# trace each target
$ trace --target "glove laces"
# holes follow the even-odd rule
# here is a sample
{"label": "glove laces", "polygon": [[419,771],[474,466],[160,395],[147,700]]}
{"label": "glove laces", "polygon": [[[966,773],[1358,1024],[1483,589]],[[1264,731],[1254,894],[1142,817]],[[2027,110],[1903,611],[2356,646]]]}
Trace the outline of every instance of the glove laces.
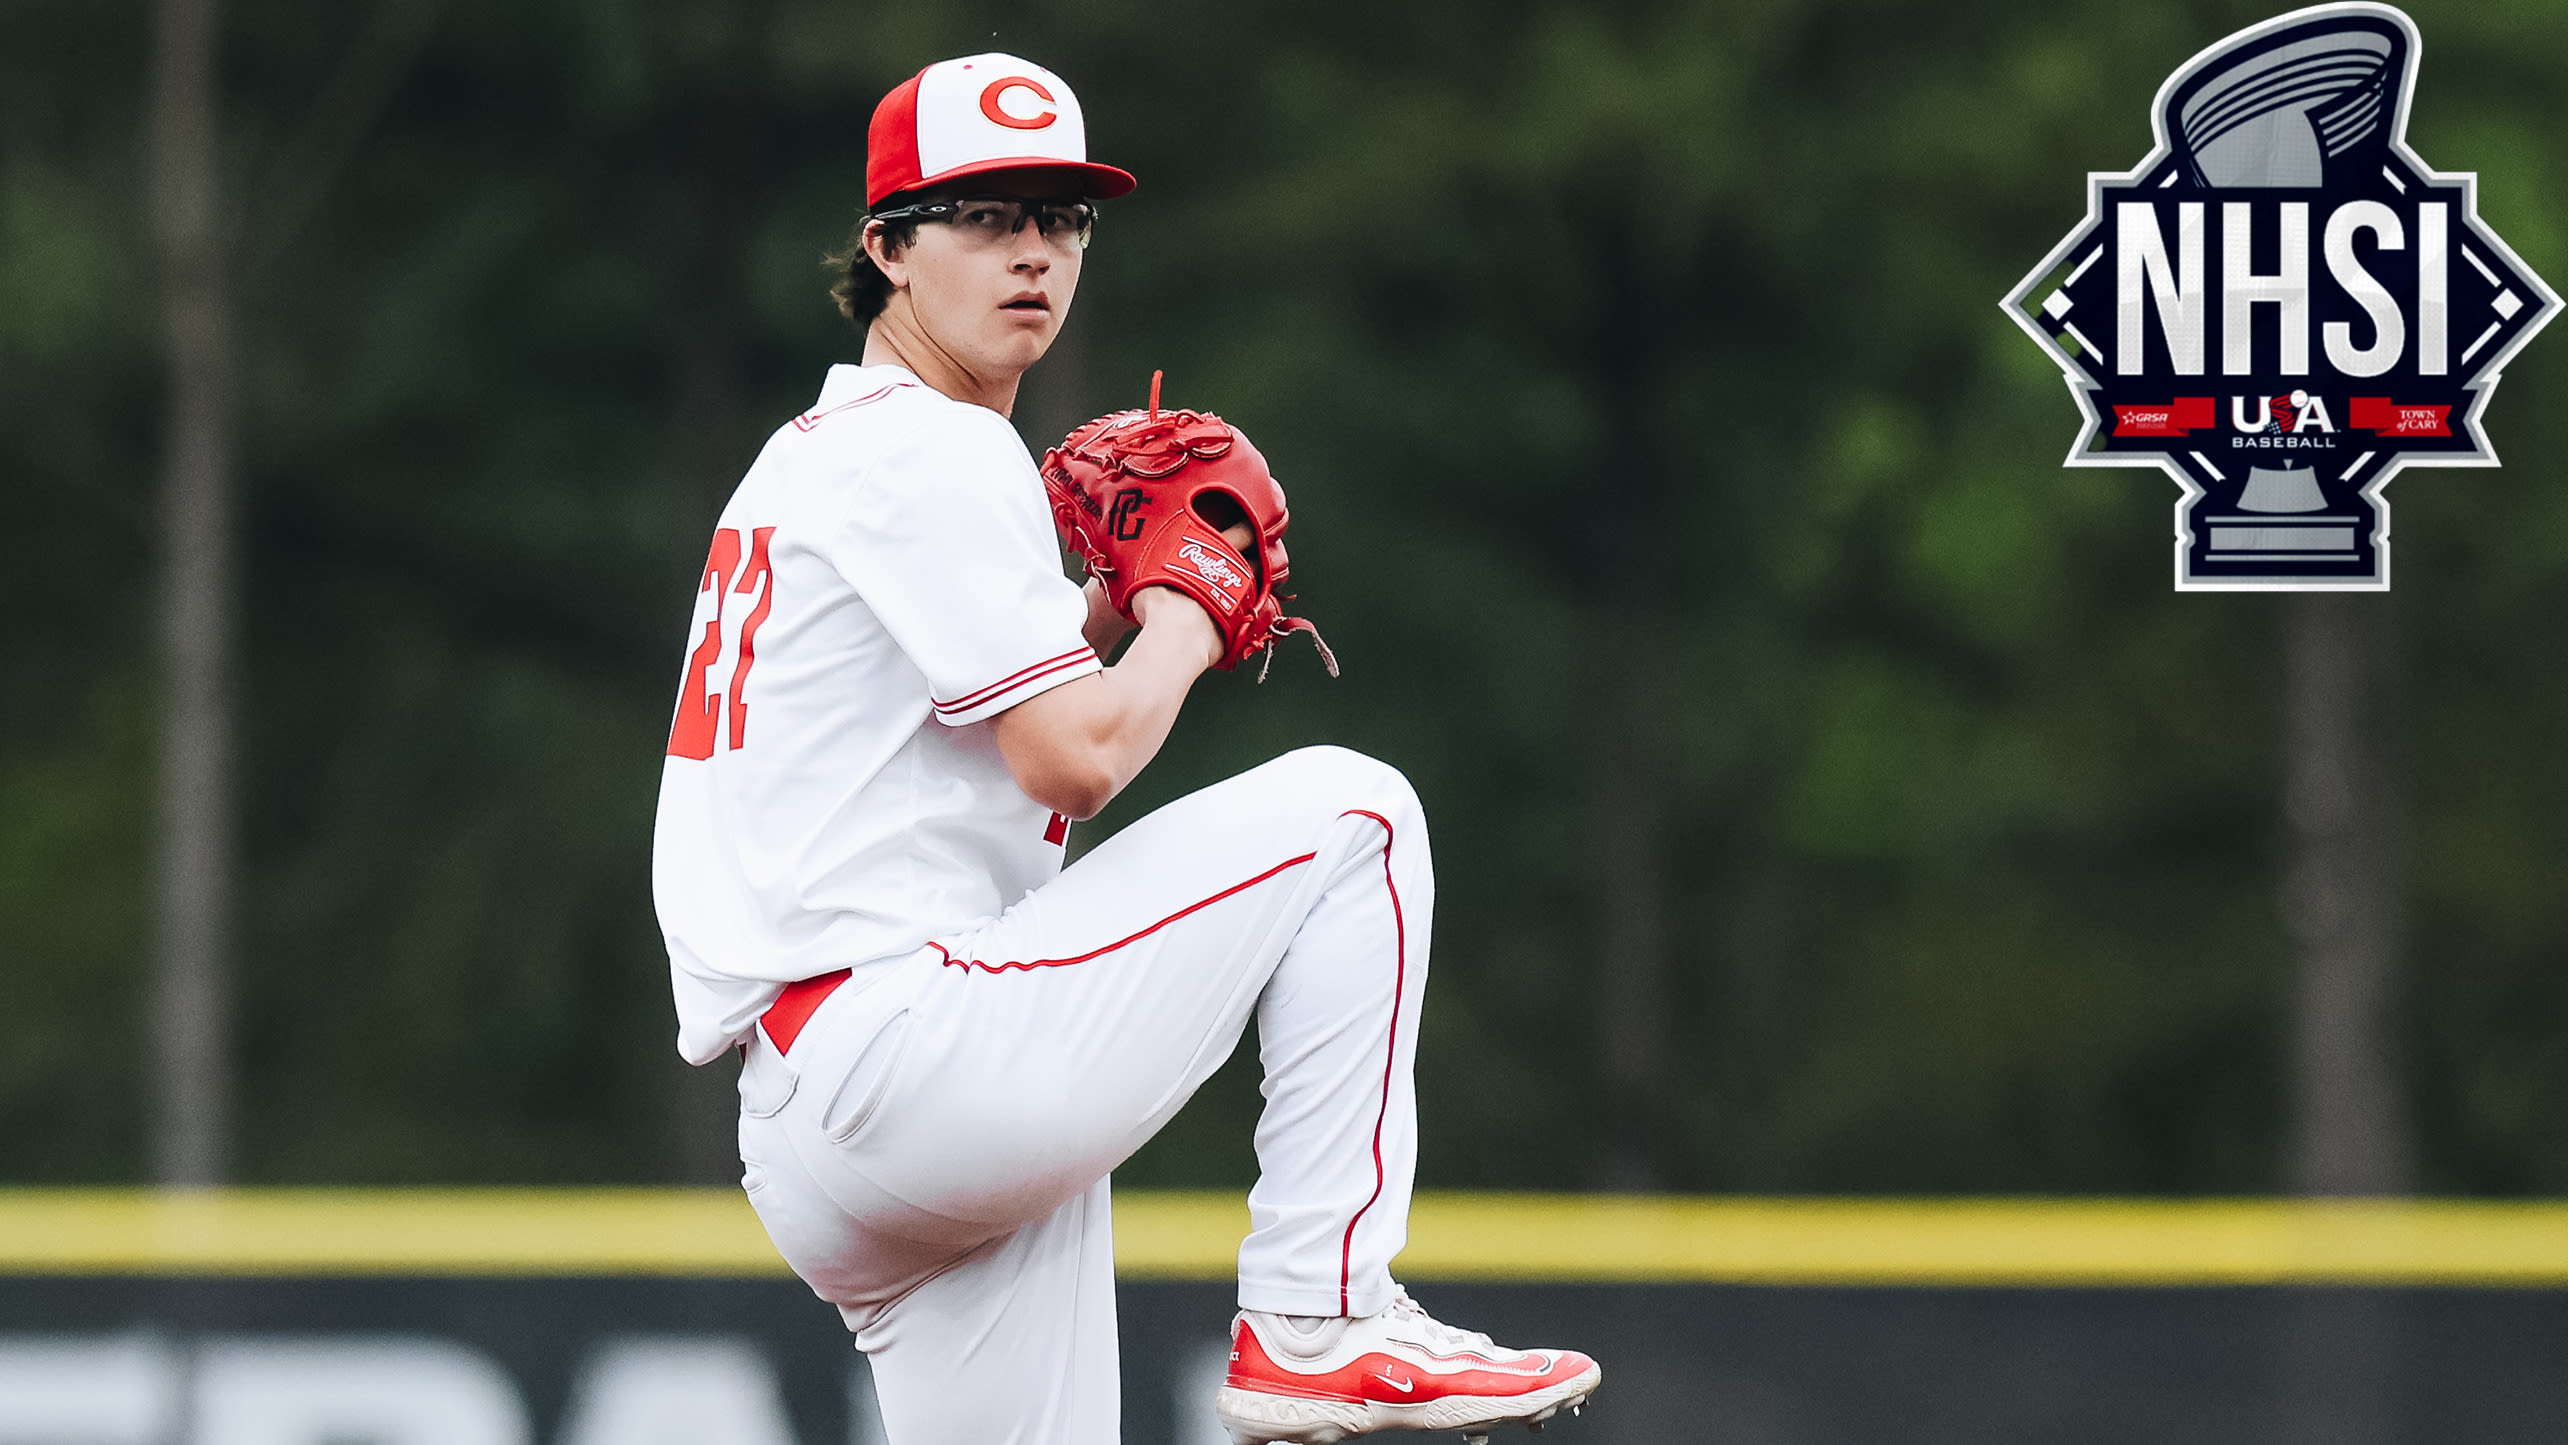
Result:
{"label": "glove laces", "polygon": [[1276,653],[1276,644],[1297,632],[1307,632],[1312,638],[1316,649],[1331,678],[1340,676],[1340,667],[1333,653],[1313,623],[1306,619],[1286,617],[1276,620],[1260,649],[1263,655],[1257,681],[1261,684],[1266,680]]}

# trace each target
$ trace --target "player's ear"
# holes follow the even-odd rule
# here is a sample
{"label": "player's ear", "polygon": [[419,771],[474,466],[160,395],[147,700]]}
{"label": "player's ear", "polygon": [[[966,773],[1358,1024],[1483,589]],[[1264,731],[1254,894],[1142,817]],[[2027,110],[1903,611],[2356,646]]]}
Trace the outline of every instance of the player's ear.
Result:
{"label": "player's ear", "polygon": [[906,286],[908,280],[904,246],[900,246],[888,228],[879,222],[867,222],[862,235],[863,251],[894,289]]}

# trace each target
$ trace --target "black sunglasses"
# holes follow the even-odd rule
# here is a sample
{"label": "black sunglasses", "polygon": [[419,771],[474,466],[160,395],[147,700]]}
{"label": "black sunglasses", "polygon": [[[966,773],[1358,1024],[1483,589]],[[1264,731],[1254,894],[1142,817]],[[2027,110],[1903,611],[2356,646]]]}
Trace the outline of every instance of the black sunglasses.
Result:
{"label": "black sunglasses", "polygon": [[949,224],[978,239],[993,240],[1017,234],[1030,219],[1039,235],[1047,241],[1068,241],[1083,250],[1090,242],[1096,215],[1094,207],[1085,203],[1033,202],[997,197],[967,197],[921,202],[872,213],[867,220],[876,222],[915,221]]}

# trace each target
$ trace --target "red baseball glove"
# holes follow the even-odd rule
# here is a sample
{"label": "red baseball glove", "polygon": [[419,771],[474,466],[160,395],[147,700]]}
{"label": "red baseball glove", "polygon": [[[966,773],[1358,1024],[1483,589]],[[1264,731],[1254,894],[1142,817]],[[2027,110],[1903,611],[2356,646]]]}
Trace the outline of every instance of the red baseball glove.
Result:
{"label": "red baseball glove", "polygon": [[[1254,444],[1220,417],[1188,410],[1160,411],[1154,374],[1151,409],[1111,413],[1076,428],[1043,458],[1041,470],[1064,545],[1080,554],[1118,612],[1130,620],[1132,595],[1149,586],[1172,586],[1203,604],[1225,641],[1218,667],[1229,671],[1252,654],[1266,653],[1263,676],[1275,641],[1297,631],[1310,633],[1331,676],[1339,667],[1312,622],[1282,614],[1290,567],[1283,539],[1290,519],[1285,496]],[[1244,557],[1221,532],[1223,527],[1245,519],[1259,539],[1255,558]]]}

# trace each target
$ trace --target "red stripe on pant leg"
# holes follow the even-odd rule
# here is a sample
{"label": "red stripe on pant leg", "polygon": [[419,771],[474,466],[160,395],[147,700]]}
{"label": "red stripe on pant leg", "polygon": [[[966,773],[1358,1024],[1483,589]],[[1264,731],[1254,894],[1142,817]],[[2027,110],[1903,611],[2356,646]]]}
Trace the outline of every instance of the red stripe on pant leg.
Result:
{"label": "red stripe on pant leg", "polygon": [[1312,860],[1317,854],[1305,854],[1287,860],[1259,874],[1188,906],[1115,943],[1069,958],[1006,962],[994,965],[975,959],[957,958],[940,943],[930,941],[927,946],[935,948],[942,957],[942,965],[997,974],[1013,970],[1030,971],[1034,969],[1067,966],[1086,962],[1129,945],[1193,913]]}
{"label": "red stripe on pant leg", "polygon": [[1405,988],[1405,924],[1391,868],[1391,847],[1397,835],[1390,822],[1378,814],[1358,809],[1340,815],[1368,817],[1385,828],[1386,838],[1383,852],[1385,881],[1392,905],[1395,927],[1395,988],[1383,1080],[1382,1099],[1372,1137],[1372,1151],[1377,1183],[1372,1195],[1350,1220],[1342,1242],[1341,1277],[1341,1315],[1349,1312],[1352,1236],[1361,1220],[1379,1198],[1385,1184],[1381,1140],[1396,1061],[1397,1020]]}

